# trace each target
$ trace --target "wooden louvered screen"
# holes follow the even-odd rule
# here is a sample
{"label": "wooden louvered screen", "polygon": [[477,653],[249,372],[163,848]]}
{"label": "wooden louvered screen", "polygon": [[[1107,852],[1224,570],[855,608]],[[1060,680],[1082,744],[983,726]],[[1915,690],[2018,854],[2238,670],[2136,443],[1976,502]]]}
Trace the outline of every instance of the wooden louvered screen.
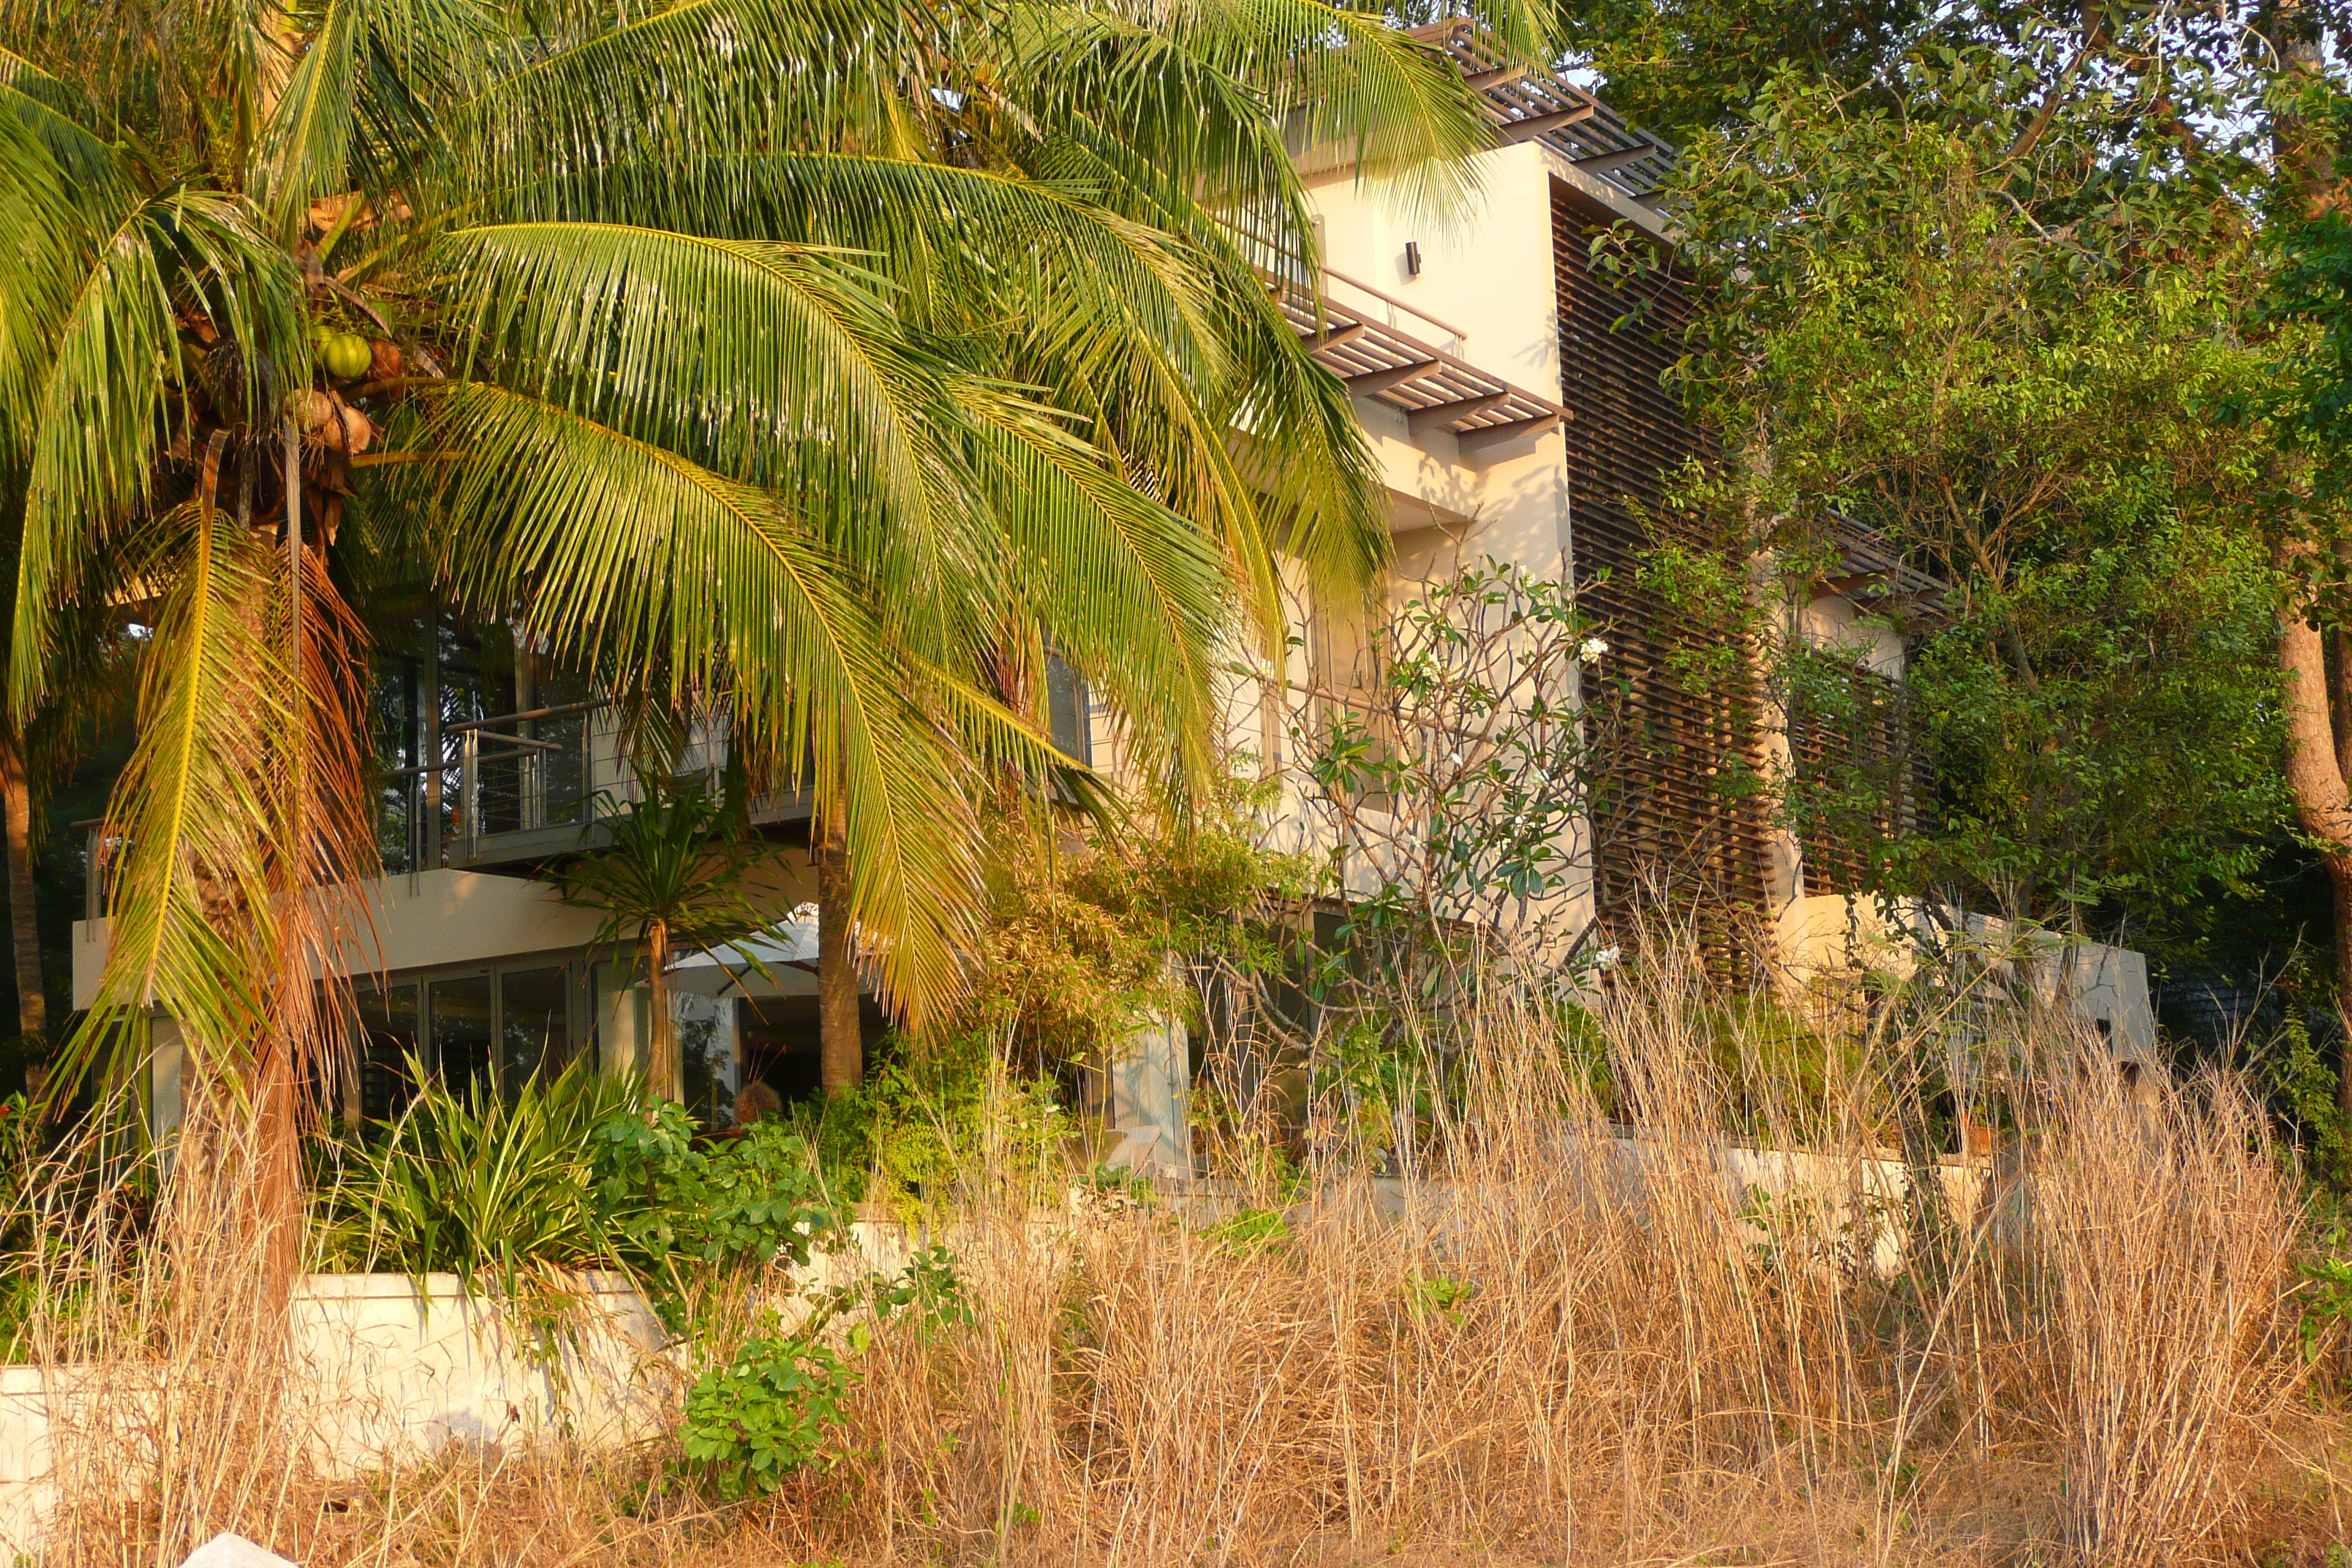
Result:
{"label": "wooden louvered screen", "polygon": [[1838,668],[1815,671],[1812,682],[1834,681],[1817,702],[1792,697],[1788,727],[1794,779],[1791,799],[1798,823],[1806,893],[1862,893],[1877,885],[1872,874],[1873,851],[1911,827],[1921,781],[1918,761],[1907,747],[1907,723],[1899,686],[1885,676],[1860,667],[1845,668],[1842,658]]}
{"label": "wooden louvered screen", "polygon": [[[1618,693],[1619,714],[1601,739],[1601,785],[1595,803],[1597,907],[1603,923],[1619,924],[1656,889],[1668,894],[1677,917],[1697,916],[1714,955],[1727,960],[1741,947],[1738,935],[1765,904],[1765,807],[1739,781],[1758,776],[1755,706],[1748,693],[1689,692],[1669,666],[1675,651],[1697,638],[1638,577],[1656,529],[1684,529],[1664,507],[1664,488],[1689,459],[1708,448],[1661,378],[1677,356],[1672,335],[1687,317],[1688,302],[1673,279],[1655,273],[1629,282],[1592,268],[1589,247],[1609,222],[1556,186],[1552,212],[1565,402],[1574,412],[1566,426],[1574,569],[1583,605],[1603,624],[1610,648],[1600,673]],[[1641,320],[1618,325],[1643,300],[1649,307]]]}

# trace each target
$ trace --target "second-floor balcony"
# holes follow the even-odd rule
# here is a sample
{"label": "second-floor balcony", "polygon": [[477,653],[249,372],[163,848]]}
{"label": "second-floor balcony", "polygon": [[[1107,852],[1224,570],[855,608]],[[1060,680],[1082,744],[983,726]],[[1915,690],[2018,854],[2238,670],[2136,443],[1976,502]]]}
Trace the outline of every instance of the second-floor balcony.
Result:
{"label": "second-floor balcony", "polygon": [[[439,732],[439,762],[378,772],[372,804],[378,853],[388,876],[438,868],[478,869],[523,866],[609,843],[609,822],[630,809],[640,795],[613,702],[602,699],[541,708],[450,724]],[[104,917],[106,867],[116,847],[100,819],[75,823],[85,837],[85,919]],[[728,763],[729,742],[723,729],[704,726],[690,734],[677,762],[680,775],[715,780]],[[779,791],[753,796],[749,816],[756,826],[803,820],[809,814],[808,793]]]}
{"label": "second-floor balcony", "polygon": [[1561,404],[1481,368],[1460,355],[1466,333],[1402,300],[1346,276],[1328,272],[1319,292],[1285,286],[1276,300],[1318,362],[1345,384],[1352,397],[1370,399],[1404,415],[1408,430],[1416,437],[1441,430],[1454,436],[1463,460],[1475,465],[1511,443],[1534,437],[1557,427],[1569,413]]}
{"label": "second-floor balcony", "polygon": [[[610,818],[630,809],[640,794],[613,702],[601,699],[491,716],[447,726],[439,732],[440,760],[382,773],[375,803],[378,847],[387,873],[446,867],[473,868],[532,861],[606,843]],[[680,776],[716,779],[729,763],[729,742],[723,726],[699,725],[688,736],[676,763]],[[806,818],[809,807],[806,791],[761,794],[750,804],[752,823],[767,825]]]}

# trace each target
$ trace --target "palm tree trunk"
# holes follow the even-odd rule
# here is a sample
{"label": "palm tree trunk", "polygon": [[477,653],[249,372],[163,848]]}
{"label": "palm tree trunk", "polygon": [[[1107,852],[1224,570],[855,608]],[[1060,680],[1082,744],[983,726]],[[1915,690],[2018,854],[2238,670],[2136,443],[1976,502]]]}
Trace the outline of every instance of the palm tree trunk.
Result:
{"label": "palm tree trunk", "polygon": [[666,922],[654,921],[646,928],[648,952],[649,1048],[646,1068],[649,1088],[658,1099],[676,1100],[681,1096],[674,1024],[670,1015],[668,972],[670,942]]}
{"label": "palm tree trunk", "polygon": [[32,863],[33,853],[29,779],[22,754],[13,739],[0,739],[0,810],[5,810],[5,828],[6,886],[20,1034],[39,1060],[46,1061],[46,997],[42,979]]}
{"label": "palm tree trunk", "polygon": [[822,1089],[829,1097],[858,1087],[864,1066],[857,980],[851,950],[850,877],[844,833],[836,814],[828,818],[822,832],[816,860],[819,915],[818,984]]}

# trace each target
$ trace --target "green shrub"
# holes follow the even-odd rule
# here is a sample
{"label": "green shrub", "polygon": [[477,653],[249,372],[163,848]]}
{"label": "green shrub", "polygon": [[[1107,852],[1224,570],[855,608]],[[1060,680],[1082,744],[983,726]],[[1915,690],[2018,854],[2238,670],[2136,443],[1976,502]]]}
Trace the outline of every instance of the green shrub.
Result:
{"label": "green shrub", "polygon": [[735,1501],[751,1491],[769,1492],[820,1453],[827,1427],[837,1425],[849,1384],[849,1372],[836,1352],[801,1335],[747,1339],[729,1363],[705,1372],[688,1393],[681,1437],[686,1458],[707,1470],[721,1498]]}
{"label": "green shrub", "polygon": [[640,1277],[666,1285],[656,1301],[670,1317],[690,1269],[729,1269],[757,1262],[806,1264],[816,1243],[837,1229],[835,1215],[822,1202],[822,1182],[812,1152],[801,1135],[779,1121],[754,1122],[733,1139],[698,1144],[692,1140],[693,1124],[681,1106],[667,1102],[602,1119],[591,1131],[596,1203],[619,1253]]}
{"label": "green shrub", "polygon": [[877,1274],[818,1298],[811,1316],[792,1334],[766,1333],[747,1338],[727,1362],[704,1371],[688,1394],[680,1440],[688,1463],[699,1468],[727,1501],[776,1489],[787,1476],[821,1456],[827,1431],[842,1420],[842,1406],[855,1381],[854,1365],[820,1338],[845,1312],[867,1314],[851,1323],[843,1340],[850,1356],[861,1355],[872,1342],[872,1325],[906,1310],[914,1314],[915,1332],[926,1338],[945,1326],[974,1321],[949,1251],[937,1246],[918,1252],[896,1279]]}
{"label": "green shrub", "polygon": [[821,1185],[808,1148],[784,1126],[760,1122],[734,1139],[698,1144],[684,1110],[672,1102],[648,1103],[640,1081],[575,1064],[552,1079],[528,1080],[510,1103],[474,1087],[456,1094],[417,1071],[425,1086],[379,1142],[329,1151],[343,1165],[341,1180],[322,1184],[318,1229],[324,1261],[341,1268],[393,1268],[415,1276],[448,1271],[471,1281],[493,1276],[510,1292],[523,1272],[600,1268],[625,1270],[644,1283],[674,1327],[690,1272],[777,1261],[803,1264],[834,1219],[816,1201]]}
{"label": "green shrub", "polygon": [[389,1268],[417,1277],[446,1271],[468,1280],[493,1275],[510,1289],[523,1268],[628,1268],[607,1210],[599,1203],[590,1163],[593,1131],[601,1122],[637,1113],[635,1087],[577,1063],[552,1079],[530,1079],[510,1103],[478,1083],[454,1094],[411,1061],[410,1071],[424,1086],[378,1142],[330,1150],[342,1166],[341,1179],[322,1187],[317,1234],[327,1266],[349,1269]]}
{"label": "green shrub", "polygon": [[1072,1126],[1052,1081],[996,1074],[989,1039],[967,1031],[919,1045],[898,1034],[888,1037],[866,1081],[816,1106],[801,1108],[788,1126],[815,1150],[830,1189],[846,1203],[876,1201],[908,1207],[944,1203],[976,1166],[975,1157],[992,1142],[1015,1168],[1040,1169],[1059,1151]]}

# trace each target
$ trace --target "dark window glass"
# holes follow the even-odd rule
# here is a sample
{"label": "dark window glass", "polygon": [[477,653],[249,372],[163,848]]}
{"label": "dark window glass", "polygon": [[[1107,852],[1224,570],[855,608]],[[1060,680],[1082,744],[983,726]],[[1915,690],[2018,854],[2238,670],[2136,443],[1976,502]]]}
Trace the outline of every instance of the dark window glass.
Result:
{"label": "dark window glass", "polygon": [[1092,760],[1086,684],[1078,672],[1057,655],[1048,655],[1046,668],[1048,711],[1051,741],[1055,750],[1076,763],[1091,765]]}
{"label": "dark window glass", "polygon": [[500,1056],[506,1090],[511,1095],[536,1072],[551,1078],[570,1060],[570,1042],[567,975],[562,968],[509,971],[500,977]]}
{"label": "dark window glass", "polygon": [[436,979],[430,986],[433,1062],[445,1086],[462,1096],[478,1084],[484,1094],[497,1092],[492,1018],[492,982],[488,974]]}
{"label": "dark window glass", "polygon": [[732,998],[711,999],[674,995],[675,1028],[680,1057],[683,1098],[691,1114],[704,1126],[728,1125],[737,1086],[736,1004]]}
{"label": "dark window glass", "polygon": [[386,1121],[399,1115],[414,1092],[407,1063],[419,1050],[417,1018],[418,986],[413,983],[393,985],[379,991],[372,987],[362,988],[356,994],[359,1032],[360,1112],[367,1120]]}

